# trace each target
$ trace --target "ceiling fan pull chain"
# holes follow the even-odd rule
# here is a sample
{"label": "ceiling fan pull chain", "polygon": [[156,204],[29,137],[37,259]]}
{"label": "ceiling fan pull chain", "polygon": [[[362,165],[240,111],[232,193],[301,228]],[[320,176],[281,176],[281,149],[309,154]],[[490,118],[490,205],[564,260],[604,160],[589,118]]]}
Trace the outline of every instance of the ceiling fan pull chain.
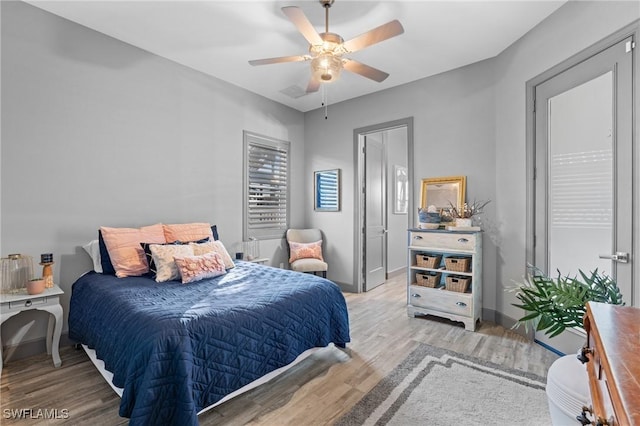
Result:
{"label": "ceiling fan pull chain", "polygon": [[327,90],[326,85],[323,84],[321,88],[322,92],[322,106],[324,107],[325,113],[325,120],[329,119],[328,118],[328,107],[327,94]]}

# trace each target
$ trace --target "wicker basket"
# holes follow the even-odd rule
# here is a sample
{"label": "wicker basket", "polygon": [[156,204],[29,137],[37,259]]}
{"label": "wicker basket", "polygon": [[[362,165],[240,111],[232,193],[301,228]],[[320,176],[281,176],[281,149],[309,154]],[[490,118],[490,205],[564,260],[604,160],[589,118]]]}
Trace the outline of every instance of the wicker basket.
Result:
{"label": "wicker basket", "polygon": [[451,256],[453,257],[448,257],[444,258],[446,269],[450,271],[461,272],[468,272],[470,264],[471,258],[469,257],[457,257]]}
{"label": "wicker basket", "polygon": [[442,273],[430,272],[424,273],[416,273],[416,285],[421,286],[433,288],[439,286],[441,278]]}
{"label": "wicker basket", "polygon": [[449,291],[459,292],[463,293],[467,291],[468,288],[471,281],[471,277],[465,277],[452,275],[448,275],[445,280],[445,289]]}
{"label": "wicker basket", "polygon": [[439,268],[442,257],[441,255],[434,255],[422,253],[418,253],[420,254],[416,254],[416,264],[418,267],[429,268]]}

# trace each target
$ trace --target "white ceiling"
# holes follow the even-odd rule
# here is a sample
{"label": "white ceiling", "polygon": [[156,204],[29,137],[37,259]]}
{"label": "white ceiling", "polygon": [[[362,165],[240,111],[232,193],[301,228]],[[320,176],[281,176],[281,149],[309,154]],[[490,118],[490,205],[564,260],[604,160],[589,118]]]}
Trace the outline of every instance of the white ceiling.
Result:
{"label": "white ceiling", "polygon": [[[294,98],[280,92],[288,88],[304,92],[310,75],[308,62],[276,64],[252,67],[247,60],[281,56],[307,54],[308,43],[281,11],[282,6],[299,6],[319,32],[324,32],[324,10],[318,1],[214,1],[102,0],[63,1],[55,0],[26,0],[31,4],[125,42],[241,87],[301,111],[307,111],[321,107],[322,91]],[[566,0],[498,1],[386,1],[336,0],[330,11],[329,31],[339,34],[347,40],[393,19],[399,19],[406,33],[349,55],[354,59],[389,73],[389,77],[381,84],[345,71],[339,81],[327,85],[328,103],[334,103],[413,81],[495,56],[564,4]]]}

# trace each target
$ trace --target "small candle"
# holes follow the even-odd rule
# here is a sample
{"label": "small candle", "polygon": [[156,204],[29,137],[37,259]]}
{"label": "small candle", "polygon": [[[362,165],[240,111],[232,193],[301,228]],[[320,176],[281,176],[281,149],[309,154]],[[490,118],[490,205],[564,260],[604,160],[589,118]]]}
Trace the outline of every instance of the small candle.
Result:
{"label": "small candle", "polygon": [[53,261],[53,254],[51,253],[47,253],[45,254],[41,254],[41,263],[52,263]]}

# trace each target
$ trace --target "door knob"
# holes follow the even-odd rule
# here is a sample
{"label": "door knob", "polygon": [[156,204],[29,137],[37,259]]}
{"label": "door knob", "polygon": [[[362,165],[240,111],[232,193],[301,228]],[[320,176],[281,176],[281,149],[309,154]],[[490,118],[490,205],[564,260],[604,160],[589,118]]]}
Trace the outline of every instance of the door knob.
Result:
{"label": "door knob", "polygon": [[624,263],[628,263],[629,259],[629,257],[628,253],[622,252],[616,252],[615,254],[609,255],[603,254],[599,255],[599,258],[604,259],[609,259],[617,262]]}

